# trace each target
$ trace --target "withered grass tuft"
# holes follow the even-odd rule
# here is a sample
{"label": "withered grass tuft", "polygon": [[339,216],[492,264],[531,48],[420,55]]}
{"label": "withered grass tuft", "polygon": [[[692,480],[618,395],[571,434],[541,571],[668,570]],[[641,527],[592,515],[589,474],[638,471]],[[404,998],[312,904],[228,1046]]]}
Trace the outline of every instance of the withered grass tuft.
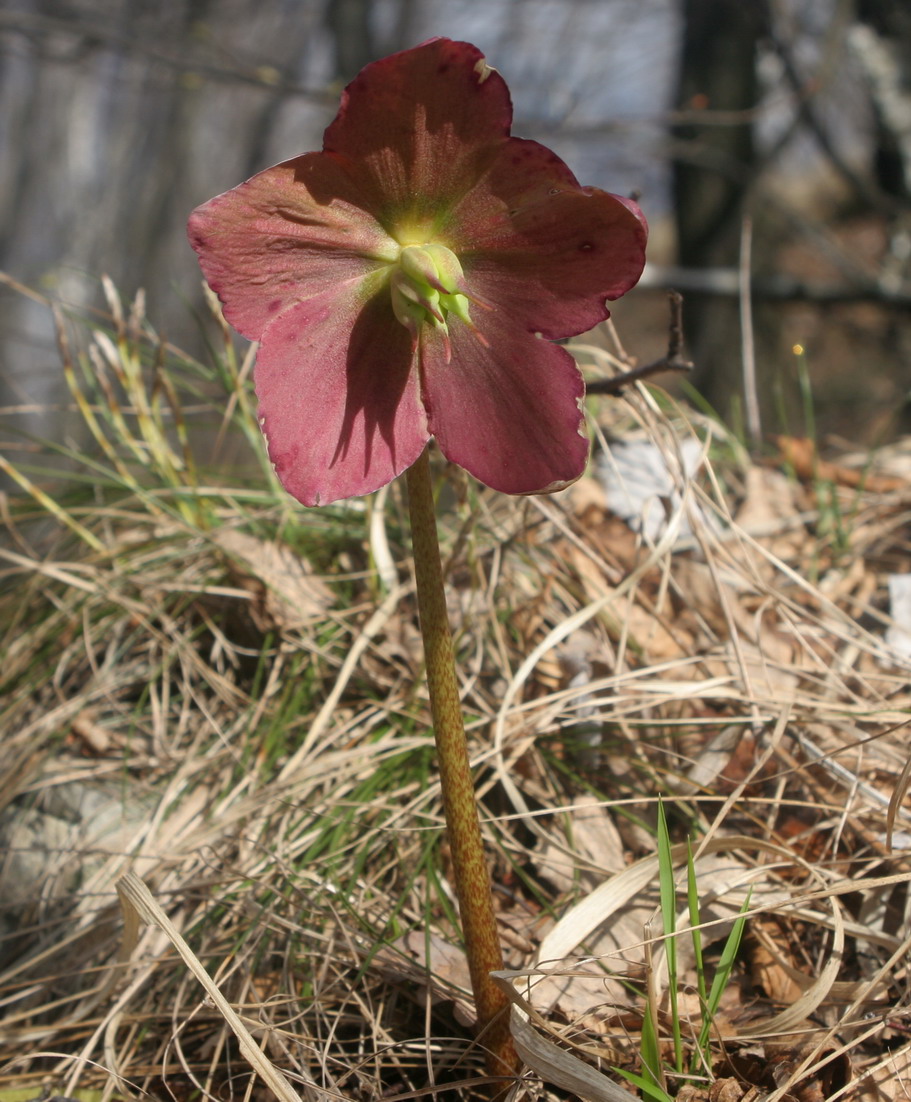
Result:
{"label": "withered grass tuft", "polygon": [[[437,789],[400,487],[344,506],[307,512],[283,495],[264,459],[250,385],[252,353],[239,358],[218,313],[208,363],[197,362],[157,337],[139,298],[127,306],[107,281],[105,316],[57,315],[61,364],[72,401],[56,442],[15,441],[14,415],[5,415],[0,573],[0,836],[4,857],[0,918],[0,1085],[106,1088],[116,1096],[247,1098],[252,1073],[233,1036],[161,928],[143,925],[126,961],[115,883],[127,870],[137,874],[271,1061],[305,1098],[356,1098],[450,1090],[468,1098],[484,1063],[471,1035]],[[752,459],[726,428],[676,404],[657,388],[634,385],[619,399],[590,399],[602,471],[619,472],[626,505],[594,475],[556,498],[505,499],[439,468],[439,508],[462,683],[506,951],[529,1016],[530,1062],[546,1076],[553,1042],[609,1077],[616,1066],[638,1075],[645,1015],[664,1090],[679,1097],[740,1099],[752,1085],[773,1098],[891,1098],[910,1077],[909,661],[888,644],[888,575],[906,571],[911,514],[911,450],[906,443],[872,456],[840,452],[802,471],[793,455],[817,455],[807,442],[780,441],[781,453]],[[706,1041],[689,915],[702,919],[700,965],[713,971],[734,919],[751,892],[745,935]],[[658,921],[657,798],[663,797],[681,901],[687,898],[686,838],[692,838],[697,908],[685,902],[675,924]],[[640,468],[659,466],[668,483],[645,479],[658,519],[643,528],[634,520],[646,507],[620,452],[632,442]],[[577,345],[575,353],[591,378],[624,366],[598,345]],[[670,1008],[662,929],[676,930],[675,1013]]]}

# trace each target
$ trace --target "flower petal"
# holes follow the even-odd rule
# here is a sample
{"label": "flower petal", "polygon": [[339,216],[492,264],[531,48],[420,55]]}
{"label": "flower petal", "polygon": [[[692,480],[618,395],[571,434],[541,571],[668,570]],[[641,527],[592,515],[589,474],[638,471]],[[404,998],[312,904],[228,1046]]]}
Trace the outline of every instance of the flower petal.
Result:
{"label": "flower petal", "polygon": [[289,306],[326,290],[327,282],[340,283],[377,269],[395,258],[399,250],[364,207],[365,200],[343,165],[326,154],[310,153],[272,167],[194,210],[187,230],[208,283],[221,299],[227,320],[247,338],[259,339],[268,325]]}
{"label": "flower petal", "polygon": [[498,73],[487,66],[482,53],[471,44],[435,38],[415,48],[399,52],[367,66],[344,91],[338,117],[325,132],[324,150],[348,158],[361,186],[372,195],[371,207],[390,232],[411,229],[416,240],[403,240],[401,244],[421,244],[434,238],[433,230],[450,206],[472,188],[508,134],[513,113],[508,88]]}
{"label": "flower petal", "polygon": [[430,428],[444,455],[493,489],[512,494],[534,493],[557,489],[578,479],[585,469],[589,448],[581,406],[585,383],[572,357],[562,347],[534,337],[518,327],[509,332],[494,332],[490,317],[479,317],[479,328],[490,345],[485,347],[474,332],[461,323],[450,325],[451,358],[447,364],[444,337],[437,329],[421,334],[422,381]]}
{"label": "flower petal", "polygon": [[383,486],[417,460],[429,437],[410,334],[393,317],[386,288],[364,303],[362,289],[355,283],[314,296],[284,312],[264,333],[254,372],[261,421],[275,471],[285,488],[306,506],[324,504],[346,497],[364,495]]}
{"label": "flower petal", "polygon": [[594,188],[581,188],[566,165],[553,153],[538,143],[512,138],[502,146],[495,163],[453,213],[448,223],[441,228],[440,239],[458,254],[470,289],[527,329],[555,340],[584,332],[610,315],[604,301],[622,296],[638,281],[645,263],[646,222],[636,203]]}

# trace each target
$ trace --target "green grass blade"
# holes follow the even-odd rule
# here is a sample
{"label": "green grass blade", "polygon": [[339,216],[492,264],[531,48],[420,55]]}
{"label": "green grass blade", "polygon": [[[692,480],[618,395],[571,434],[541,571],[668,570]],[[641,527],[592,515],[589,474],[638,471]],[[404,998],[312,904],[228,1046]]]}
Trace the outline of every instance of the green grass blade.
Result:
{"label": "green grass blade", "polygon": [[705,1007],[708,1001],[700,925],[701,917],[698,896],[698,890],[691,844],[688,838],[687,843],[687,882],[688,908],[697,979],[697,987],[700,1007]]}
{"label": "green grass blade", "polygon": [[102,552],[105,546],[93,533],[78,522],[52,498],[37,486],[27,477],[0,455],[0,470],[13,480],[40,505],[96,552]]}
{"label": "green grass blade", "polygon": [[652,1008],[647,1006],[643,1018],[640,1043],[640,1062],[643,1074],[642,1078],[663,1096],[667,1097],[664,1087],[664,1078],[662,1070],[660,1049],[656,1023],[656,1016],[651,1012]]}
{"label": "green grass blade", "polygon": [[671,844],[663,802],[659,797],[658,808],[657,841],[659,877],[659,887],[668,975],[668,999],[670,1008],[674,1049],[674,1067],[679,1075],[683,1070],[683,1050],[677,997],[678,979],[676,930],[676,892]]}
{"label": "green grass blade", "polygon": [[703,1021],[698,1042],[698,1050],[703,1053],[709,1040],[712,1023],[722,996],[730,977],[746,924],[746,915],[749,909],[752,893],[751,887],[741,908],[740,915],[735,922],[731,932],[723,948],[703,1014]]}
{"label": "green grass blade", "polygon": [[671,1096],[649,1078],[630,1071],[614,1067],[614,1071],[640,1090],[643,1097],[654,1102],[672,1102]]}

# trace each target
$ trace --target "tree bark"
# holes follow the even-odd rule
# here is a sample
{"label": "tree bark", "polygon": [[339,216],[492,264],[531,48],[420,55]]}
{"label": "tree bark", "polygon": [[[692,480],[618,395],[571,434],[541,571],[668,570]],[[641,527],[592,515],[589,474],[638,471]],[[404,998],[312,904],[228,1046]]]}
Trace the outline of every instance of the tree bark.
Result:
{"label": "tree bark", "polygon": [[[767,0],[683,0],[684,27],[678,76],[677,108],[691,119],[672,128],[674,213],[677,232],[679,265],[690,268],[737,266],[742,209],[756,159],[751,114],[760,94],[755,60],[758,42],[767,32],[770,18]],[[737,304],[697,294],[687,295],[684,314],[687,343],[696,367],[694,380],[714,405],[724,408],[735,386],[739,346]],[[735,113],[731,121],[719,121],[714,112]]]}

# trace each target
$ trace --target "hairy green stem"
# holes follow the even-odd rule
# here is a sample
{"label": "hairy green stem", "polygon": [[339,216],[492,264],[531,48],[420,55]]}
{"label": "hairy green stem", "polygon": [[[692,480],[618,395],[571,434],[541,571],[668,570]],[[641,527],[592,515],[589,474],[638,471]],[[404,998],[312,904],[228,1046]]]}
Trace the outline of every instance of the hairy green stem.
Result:
{"label": "hairy green stem", "polygon": [[515,1075],[519,1066],[509,1028],[508,998],[491,980],[489,972],[504,968],[492,902],[491,883],[484,852],[459,695],[444,589],[428,450],[419,459],[407,472],[407,481],[419,611],[446,823],[452,855],[456,889],[481,1038],[488,1053],[487,1070],[494,1075]]}

